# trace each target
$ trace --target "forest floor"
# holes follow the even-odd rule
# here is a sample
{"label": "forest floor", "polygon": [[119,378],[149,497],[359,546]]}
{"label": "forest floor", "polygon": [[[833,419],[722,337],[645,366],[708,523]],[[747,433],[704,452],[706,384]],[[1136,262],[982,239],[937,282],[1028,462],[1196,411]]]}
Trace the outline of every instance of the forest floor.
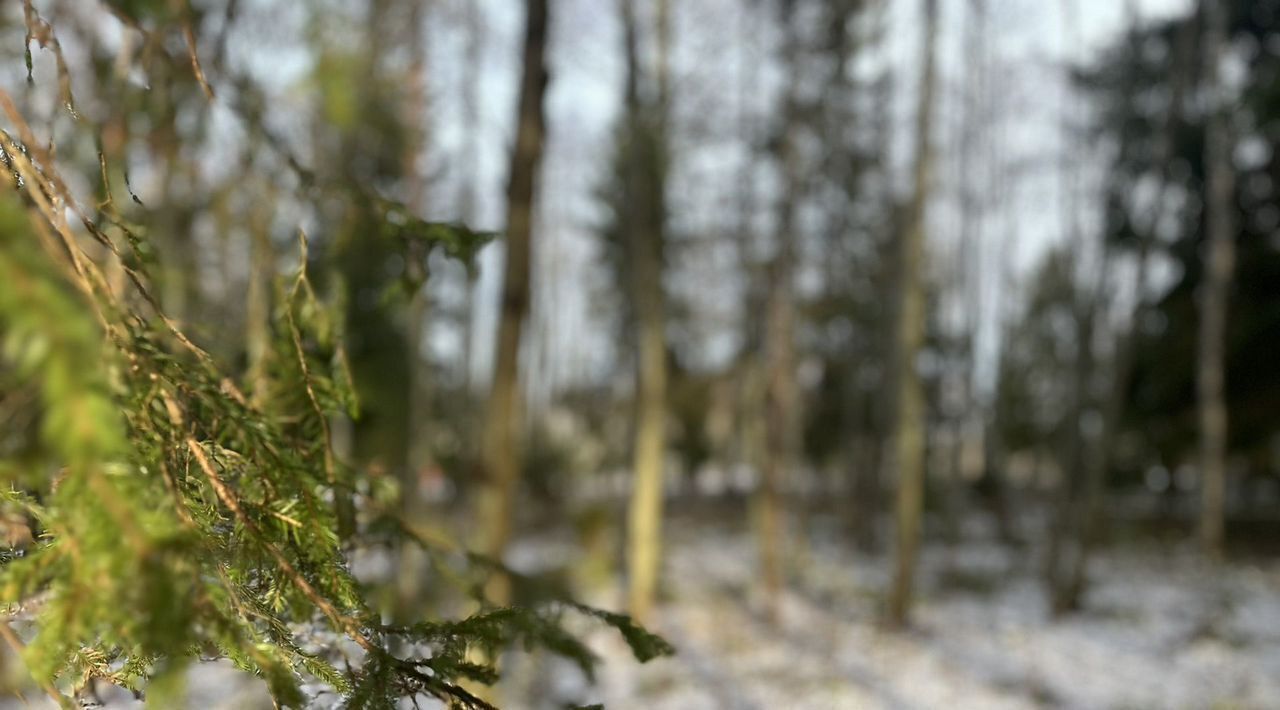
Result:
{"label": "forest floor", "polygon": [[509,708],[564,708],[566,702],[601,702],[614,710],[646,708],[756,710],[789,709],[1076,708],[1092,710],[1280,708],[1280,558],[1209,563],[1190,547],[1131,543],[1100,552],[1092,570],[1093,585],[1081,613],[1052,619],[1038,575],[1039,554],[978,539],[952,546],[931,545],[923,553],[913,626],[901,634],[880,625],[883,592],[888,582],[889,558],[854,553],[838,534],[817,535],[790,556],[790,586],[781,603],[781,624],[770,625],[754,586],[755,549],[745,530],[676,520],[666,550],[666,595],[651,625],[676,645],[680,655],[641,666],[630,660],[625,646],[607,631],[591,635],[592,646],[607,660],[591,688],[571,669],[543,660],[525,661],[503,698]]}
{"label": "forest floor", "polygon": [[[572,664],[541,655],[510,654],[505,661],[509,676],[497,698],[505,708],[539,710],[601,702],[612,710],[814,710],[1067,708],[1085,710],[1201,709],[1210,710],[1280,709],[1280,556],[1249,557],[1211,565],[1186,544],[1124,543],[1099,552],[1084,610],[1057,620],[1050,616],[1038,574],[1040,557],[1035,549],[1017,550],[995,542],[991,534],[966,535],[963,544],[925,546],[919,574],[919,596],[910,630],[896,634],[880,625],[890,558],[856,552],[833,522],[812,517],[809,543],[792,548],[779,625],[770,624],[755,584],[756,552],[742,516],[683,512],[669,522],[663,597],[650,626],[675,644],[679,655],[638,665],[613,631],[583,624],[585,636],[604,661],[592,686]],[[192,708],[237,710],[270,706],[260,682],[250,681],[223,663],[199,665],[188,688]],[[569,537],[546,533],[528,537],[511,554],[514,565],[534,568],[572,564],[578,552]],[[609,588],[588,601],[617,609],[619,590]],[[108,708],[142,707],[119,690]],[[29,705],[0,699],[0,709],[44,706],[34,698]]]}

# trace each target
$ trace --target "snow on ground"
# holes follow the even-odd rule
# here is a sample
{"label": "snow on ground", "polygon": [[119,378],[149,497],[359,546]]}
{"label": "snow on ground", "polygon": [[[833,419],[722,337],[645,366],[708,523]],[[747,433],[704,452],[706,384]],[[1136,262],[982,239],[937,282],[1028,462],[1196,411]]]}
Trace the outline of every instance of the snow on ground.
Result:
{"label": "snow on ground", "polygon": [[678,528],[667,548],[667,596],[652,625],[677,645],[681,655],[640,666],[629,660],[625,647],[608,632],[592,633],[592,644],[607,660],[593,689],[564,679],[572,673],[553,663],[517,675],[550,675],[560,680],[542,684],[540,700],[529,700],[530,686],[509,687],[503,700],[512,708],[563,707],[563,702],[604,702],[609,708],[738,709],[1016,708],[1269,710],[1280,707],[1280,560],[1211,566],[1189,550],[1124,549],[1102,553],[1094,568],[1095,581],[1084,612],[1055,621],[1050,617],[1036,573],[1038,558],[991,544],[967,543],[960,547],[933,546],[924,552],[920,577],[921,594],[911,631],[897,634],[879,626],[880,599],[887,582],[888,559],[855,554],[829,542],[792,556],[792,585],[783,601],[781,626],[770,626],[751,587],[756,555],[748,535]]}
{"label": "snow on ground", "polygon": [[[510,676],[498,698],[504,707],[520,709],[564,708],[566,703],[603,702],[610,709],[763,710],[991,709],[1058,708],[1089,710],[1280,710],[1280,559],[1210,565],[1188,548],[1126,547],[1100,553],[1085,611],[1058,621],[1050,618],[1038,579],[1039,557],[976,538],[955,546],[933,545],[923,551],[914,626],[902,634],[880,626],[882,590],[887,587],[890,558],[853,553],[833,532],[790,554],[790,586],[782,601],[782,624],[771,626],[753,584],[756,558],[752,538],[742,530],[685,522],[672,523],[667,546],[665,594],[652,626],[675,644],[680,655],[639,666],[613,631],[583,623],[590,643],[605,660],[592,687],[573,666],[548,657],[511,654],[504,661]],[[190,684],[191,708],[269,708],[262,687],[222,664],[202,664]],[[560,539],[548,537],[523,544],[512,557],[536,566],[572,558],[573,548]],[[592,601],[617,608],[616,589]],[[139,707],[117,694],[109,708]],[[0,701],[0,710],[24,705]]]}

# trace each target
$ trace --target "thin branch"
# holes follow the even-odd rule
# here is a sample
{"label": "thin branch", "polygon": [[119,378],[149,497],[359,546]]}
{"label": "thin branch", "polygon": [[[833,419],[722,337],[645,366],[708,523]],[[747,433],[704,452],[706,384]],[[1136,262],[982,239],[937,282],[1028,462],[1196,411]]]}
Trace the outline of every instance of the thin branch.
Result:
{"label": "thin branch", "polygon": [[215,98],[212,88],[208,82],[198,57],[194,33],[189,19],[183,23],[182,29],[194,75],[209,102],[213,102]]}
{"label": "thin branch", "polygon": [[267,539],[255,521],[246,514],[237,497],[221,478],[210,461],[203,447],[194,437],[188,436],[184,443],[213,487],[218,497],[244,527],[270,555],[281,570],[292,582],[337,628],[345,633],[369,653],[381,653],[382,649],[364,634],[357,620],[341,612],[304,577],[277,546]]}

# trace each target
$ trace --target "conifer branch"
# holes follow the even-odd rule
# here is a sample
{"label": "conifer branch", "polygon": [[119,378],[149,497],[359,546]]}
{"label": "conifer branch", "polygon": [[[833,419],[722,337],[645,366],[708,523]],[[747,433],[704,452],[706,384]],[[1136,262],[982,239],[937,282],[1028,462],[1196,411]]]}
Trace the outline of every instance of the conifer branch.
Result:
{"label": "conifer branch", "polygon": [[187,448],[223,503],[231,511],[238,521],[270,555],[280,569],[301,592],[340,630],[348,635],[363,648],[371,653],[378,653],[381,649],[363,633],[357,621],[339,611],[329,600],[319,593],[278,548],[265,538],[256,522],[245,513],[238,499],[218,474],[200,443],[189,436],[184,442]]}

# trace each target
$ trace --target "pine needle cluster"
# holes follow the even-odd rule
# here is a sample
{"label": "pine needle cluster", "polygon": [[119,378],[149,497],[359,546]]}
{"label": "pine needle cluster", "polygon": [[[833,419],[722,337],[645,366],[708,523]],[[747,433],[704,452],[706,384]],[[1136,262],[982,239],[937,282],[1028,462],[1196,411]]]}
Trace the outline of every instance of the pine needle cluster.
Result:
{"label": "pine needle cluster", "polygon": [[[321,685],[353,708],[391,708],[399,699],[426,694],[463,708],[491,707],[466,688],[497,681],[496,652],[516,643],[566,656],[590,674],[597,659],[562,623],[567,612],[586,616],[617,628],[641,661],[672,652],[666,642],[622,617],[559,597],[526,608],[486,608],[475,579],[508,570],[393,522],[372,507],[356,474],[335,456],[329,428],[332,417],[358,415],[334,308],[318,297],[307,275],[306,239],[299,239],[298,271],[279,285],[266,373],[247,397],[236,377],[169,319],[152,293],[146,232],[109,209],[85,210],[67,188],[51,145],[39,142],[9,96],[0,91],[0,105],[10,130],[0,133],[0,393],[20,392],[30,400],[35,445],[0,449],[0,523],[29,533],[0,556],[0,599],[8,616],[0,630],[45,692],[66,708],[97,679],[131,690],[160,707],[180,705],[183,672],[195,661],[222,657],[264,680],[279,707],[305,707],[304,686]],[[475,596],[480,611],[466,618],[395,626],[384,623],[349,570],[349,554],[367,534],[422,545]],[[420,222],[385,201],[388,229],[453,256],[469,254],[478,238],[464,229]],[[29,31],[36,40],[53,37],[48,24],[29,14]]]}

